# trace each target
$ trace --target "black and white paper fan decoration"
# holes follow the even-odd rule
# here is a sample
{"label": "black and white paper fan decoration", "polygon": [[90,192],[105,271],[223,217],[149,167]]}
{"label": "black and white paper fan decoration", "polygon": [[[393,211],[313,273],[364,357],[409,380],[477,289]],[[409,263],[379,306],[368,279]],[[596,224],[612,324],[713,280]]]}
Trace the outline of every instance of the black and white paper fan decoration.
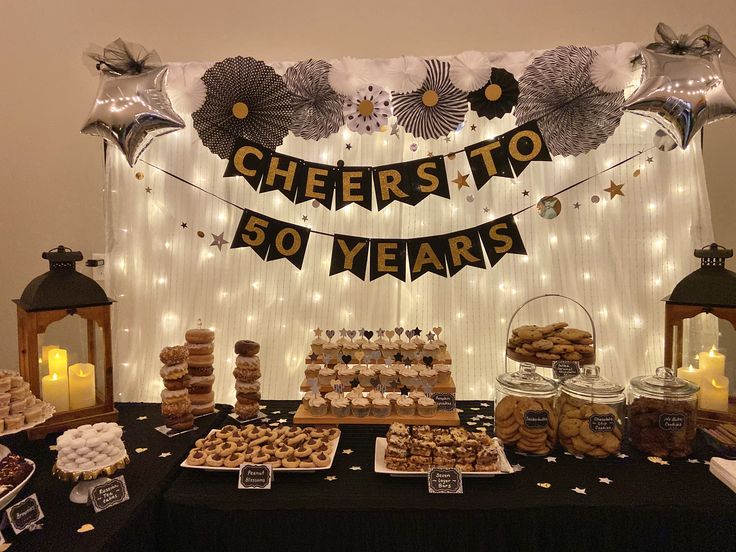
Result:
{"label": "black and white paper fan decoration", "polygon": [[270,148],[281,145],[290,128],[293,113],[292,98],[282,78],[263,62],[250,57],[235,57],[220,61],[206,71],[202,77],[207,89],[207,94],[203,106],[192,114],[193,123],[204,145],[225,160],[232,152],[233,144],[240,136]]}
{"label": "black and white paper fan decoration", "polygon": [[369,84],[357,90],[355,94],[344,99],[343,108],[343,115],[349,129],[360,134],[371,134],[379,130],[386,125],[391,114],[390,94],[378,85]]}
{"label": "black and white paper fan decoration", "polygon": [[520,96],[515,112],[518,125],[536,120],[552,155],[575,156],[596,148],[612,135],[620,122],[624,95],[622,91],[610,93],[601,91],[591,81],[589,69],[597,53],[587,47],[565,46],[550,50],[537,57],[527,68],[519,81]]}
{"label": "black and white paper fan decoration", "polygon": [[415,136],[426,139],[433,139],[445,136],[456,129],[459,124],[463,121],[467,107],[466,93],[455,87],[450,80],[450,64],[436,59],[425,60],[427,67],[427,76],[421,87],[416,91],[402,94],[396,93],[393,98],[394,114],[397,118],[398,123]]}
{"label": "black and white paper fan decoration", "polygon": [[493,68],[488,82],[483,86],[477,90],[468,94],[468,99],[471,109],[481,116],[489,119],[500,118],[506,114],[511,112],[518,100],[519,94],[519,87],[517,81],[511,73],[501,68]]}
{"label": "black and white paper fan decoration", "polygon": [[296,136],[306,139],[318,140],[329,136],[338,131],[343,122],[342,106],[343,98],[334,91],[327,80],[330,69],[330,64],[322,60],[309,60],[300,62],[288,68],[284,75],[284,81],[292,97],[294,111],[290,129]]}

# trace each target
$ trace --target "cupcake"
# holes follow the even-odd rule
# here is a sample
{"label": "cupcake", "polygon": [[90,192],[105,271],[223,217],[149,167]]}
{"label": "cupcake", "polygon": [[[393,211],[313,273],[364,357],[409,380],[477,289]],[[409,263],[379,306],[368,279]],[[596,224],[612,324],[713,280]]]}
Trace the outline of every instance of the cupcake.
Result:
{"label": "cupcake", "polygon": [[379,391],[376,389],[372,389],[371,391],[367,393],[367,397],[370,401],[374,401],[375,399],[382,398],[383,394]]}
{"label": "cupcake", "polygon": [[415,389],[408,393],[409,398],[410,398],[416,401],[421,398],[426,397],[426,394],[422,391]]}
{"label": "cupcake", "polygon": [[320,397],[316,397],[309,400],[308,405],[308,410],[312,415],[317,416],[322,416],[326,415],[328,407],[327,402],[324,398]]}
{"label": "cupcake", "polygon": [[406,367],[399,370],[400,383],[404,386],[411,387],[418,387],[418,372],[412,368]]}
{"label": "cupcake", "polygon": [[313,339],[310,345],[311,349],[314,354],[321,355],[323,354],[323,348],[327,341],[319,335]]}
{"label": "cupcake", "polygon": [[330,404],[335,400],[341,398],[342,398],[342,393],[340,393],[336,391],[332,391],[325,394],[324,398],[327,400],[328,404]]}
{"label": "cupcake", "polygon": [[391,411],[391,405],[390,400],[384,397],[380,397],[373,400],[372,405],[372,414],[377,417],[386,417],[390,415]]}
{"label": "cupcake", "polygon": [[356,370],[353,368],[345,364],[341,364],[337,370],[337,374],[340,381],[344,386],[352,385],[352,381],[356,378]]}
{"label": "cupcake", "polygon": [[364,353],[364,362],[369,363],[373,363],[377,362],[381,355],[379,347],[375,342],[367,341],[361,345],[361,349]]}
{"label": "cupcake", "polygon": [[389,387],[393,385],[397,378],[397,372],[392,367],[386,366],[380,370],[379,376],[379,380],[382,385]]}
{"label": "cupcake", "polygon": [[349,341],[343,345],[342,350],[342,354],[351,356],[354,360],[356,354],[361,347],[353,341]]}
{"label": "cupcake", "polygon": [[369,387],[373,386],[373,381],[376,376],[376,372],[372,367],[364,366],[359,370],[358,377],[361,386]]}
{"label": "cupcake", "polygon": [[437,405],[435,401],[431,398],[427,397],[421,397],[417,402],[417,412],[420,416],[427,417],[433,417],[437,412]]}
{"label": "cupcake", "polygon": [[350,403],[348,399],[344,397],[340,397],[333,400],[330,406],[332,415],[339,417],[344,417],[350,415]]}
{"label": "cupcake", "polygon": [[397,415],[402,416],[413,416],[416,410],[415,401],[407,396],[401,395],[396,401],[396,409]]}
{"label": "cupcake", "polygon": [[429,341],[423,345],[422,350],[422,355],[423,357],[427,356],[432,358],[434,360],[439,360],[440,352],[440,348],[438,344],[434,341]]}
{"label": "cupcake", "polygon": [[320,394],[313,391],[307,391],[309,392],[305,392],[302,398],[302,403],[306,406],[308,406],[309,401],[314,398],[320,396]]}
{"label": "cupcake", "polygon": [[437,384],[446,384],[450,383],[451,377],[451,367],[448,365],[438,365],[434,368],[438,375]]}
{"label": "cupcake", "polygon": [[318,381],[320,386],[325,386],[329,385],[335,374],[335,370],[326,366],[325,366],[319,370],[318,377]]}
{"label": "cupcake", "polygon": [[352,401],[354,399],[359,398],[363,398],[363,395],[364,389],[362,386],[358,385],[349,392],[346,396],[348,399]]}
{"label": "cupcake", "polygon": [[316,364],[309,364],[305,370],[305,375],[307,380],[312,379],[318,378],[321,366]]}
{"label": "cupcake", "polygon": [[422,338],[420,333],[415,333],[411,339],[409,340],[416,345],[420,350],[425,343],[425,340]]}
{"label": "cupcake", "polygon": [[400,346],[398,342],[392,341],[387,340],[386,344],[382,345],[380,349],[381,353],[381,357],[391,362],[395,359],[395,355],[400,352]]}
{"label": "cupcake", "polygon": [[438,381],[438,373],[435,369],[431,368],[425,368],[419,372],[419,375],[421,383],[424,386],[434,387]]}
{"label": "cupcake", "polygon": [[398,399],[402,396],[400,393],[396,392],[388,392],[390,393],[386,393],[385,398],[389,399],[391,406],[394,411],[396,410],[396,403]]}
{"label": "cupcake", "polygon": [[365,417],[369,415],[370,409],[370,403],[367,398],[359,397],[361,398],[356,398],[351,401],[351,406],[353,415],[357,417]]}
{"label": "cupcake", "polygon": [[407,342],[402,341],[400,345],[401,352],[404,357],[414,360],[418,359],[418,346],[414,343],[410,341],[405,341]]}
{"label": "cupcake", "polygon": [[327,342],[322,346],[322,350],[323,360],[325,364],[337,364],[338,358],[340,351],[340,347],[337,343],[331,342]]}

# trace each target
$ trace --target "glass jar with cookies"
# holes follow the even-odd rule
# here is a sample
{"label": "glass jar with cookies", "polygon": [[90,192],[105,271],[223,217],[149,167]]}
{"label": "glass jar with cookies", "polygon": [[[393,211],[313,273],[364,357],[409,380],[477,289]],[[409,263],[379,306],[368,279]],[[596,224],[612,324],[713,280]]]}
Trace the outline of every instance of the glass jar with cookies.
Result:
{"label": "glass jar with cookies", "polygon": [[699,386],[676,376],[670,367],[659,367],[654,375],[636,377],[631,380],[629,388],[628,425],[629,440],[634,447],[647,454],[662,457],[683,457],[691,455],[696,434],[697,410],[697,394]]}
{"label": "glass jar with cookies", "polygon": [[580,375],[562,380],[557,406],[559,423],[558,428],[558,439],[562,446],[569,452],[577,456],[587,456],[595,458],[605,458],[620,451],[623,434],[623,423],[625,419],[625,396],[623,387],[602,377],[598,365],[585,365]]}
{"label": "glass jar with cookies", "polygon": [[531,363],[522,363],[518,371],[501,373],[496,379],[495,436],[502,440],[505,446],[525,454],[544,456],[550,453],[556,444],[558,419],[555,409],[555,401],[558,391],[558,383],[542,376],[536,372],[536,366]]}

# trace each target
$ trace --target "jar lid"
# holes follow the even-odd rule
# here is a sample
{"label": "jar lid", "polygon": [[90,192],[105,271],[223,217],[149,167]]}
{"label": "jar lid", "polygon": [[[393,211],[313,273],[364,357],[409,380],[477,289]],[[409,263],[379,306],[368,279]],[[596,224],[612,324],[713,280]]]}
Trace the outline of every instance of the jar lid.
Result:
{"label": "jar lid", "polygon": [[519,370],[515,372],[501,374],[496,378],[498,383],[508,388],[527,395],[548,395],[556,392],[558,385],[555,381],[544,377],[536,373],[536,365],[529,363],[521,363]]}
{"label": "jar lid", "polygon": [[595,365],[585,365],[582,372],[578,375],[562,381],[561,386],[564,391],[586,396],[611,398],[623,394],[624,387],[606,379],[600,375],[600,368]]}
{"label": "jar lid", "polygon": [[645,393],[651,396],[660,397],[666,396],[683,397],[688,397],[698,392],[699,386],[688,381],[675,376],[674,372],[671,368],[665,367],[657,367],[655,375],[639,376],[632,378],[630,385],[634,390]]}

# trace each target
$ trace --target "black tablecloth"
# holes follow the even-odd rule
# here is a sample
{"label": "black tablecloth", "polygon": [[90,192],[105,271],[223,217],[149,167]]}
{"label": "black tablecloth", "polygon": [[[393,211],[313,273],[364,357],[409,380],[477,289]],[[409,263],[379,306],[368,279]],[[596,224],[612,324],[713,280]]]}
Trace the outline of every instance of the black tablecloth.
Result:
{"label": "black tablecloth", "polygon": [[[182,469],[164,493],[159,528],[165,550],[271,550],[495,550],[731,550],[736,549],[736,495],[707,472],[708,450],[700,449],[697,463],[671,460],[668,465],[655,464],[633,451],[624,451],[627,457],[608,460],[577,459],[557,450],[553,460],[510,455],[511,462],[524,467],[520,472],[487,479],[465,478],[463,495],[429,495],[425,478],[394,478],[373,473],[375,437],[385,434],[385,426],[344,426],[335,463],[329,472],[310,474],[278,473],[269,491],[238,490],[236,475]],[[461,402],[463,421],[477,425],[490,424],[491,407],[489,403]],[[295,402],[270,401],[267,410],[272,423],[281,418],[290,421]],[[574,488],[585,489],[585,495],[574,492]],[[599,481],[599,477],[611,480],[608,484]],[[537,484],[550,483],[549,489]]]}
{"label": "black tablecloth", "polygon": [[[15,452],[33,460],[36,464],[36,472],[15,502],[35,492],[46,518],[41,521],[42,529],[15,535],[9,526],[3,532],[6,539],[13,544],[11,550],[54,551],[144,551],[161,549],[156,543],[156,520],[162,492],[178,472],[180,463],[195,439],[207,433],[211,427],[222,425],[226,414],[222,412],[196,419],[196,425],[201,429],[173,438],[166,437],[153,429],[162,423],[159,404],[126,403],[117,405],[119,412],[119,422],[124,428],[123,438],[131,461],[127,467],[114,475],[124,475],[130,497],[129,501],[96,514],[91,506],[72,503],[68,497],[74,483],[61,481],[52,475],[52,467],[57,455],[48,448],[55,443],[56,435],[35,441],[28,441],[24,433],[3,438],[1,442]],[[96,528],[87,533],[78,533],[77,529],[88,522]],[[163,452],[170,456],[159,457]]]}

